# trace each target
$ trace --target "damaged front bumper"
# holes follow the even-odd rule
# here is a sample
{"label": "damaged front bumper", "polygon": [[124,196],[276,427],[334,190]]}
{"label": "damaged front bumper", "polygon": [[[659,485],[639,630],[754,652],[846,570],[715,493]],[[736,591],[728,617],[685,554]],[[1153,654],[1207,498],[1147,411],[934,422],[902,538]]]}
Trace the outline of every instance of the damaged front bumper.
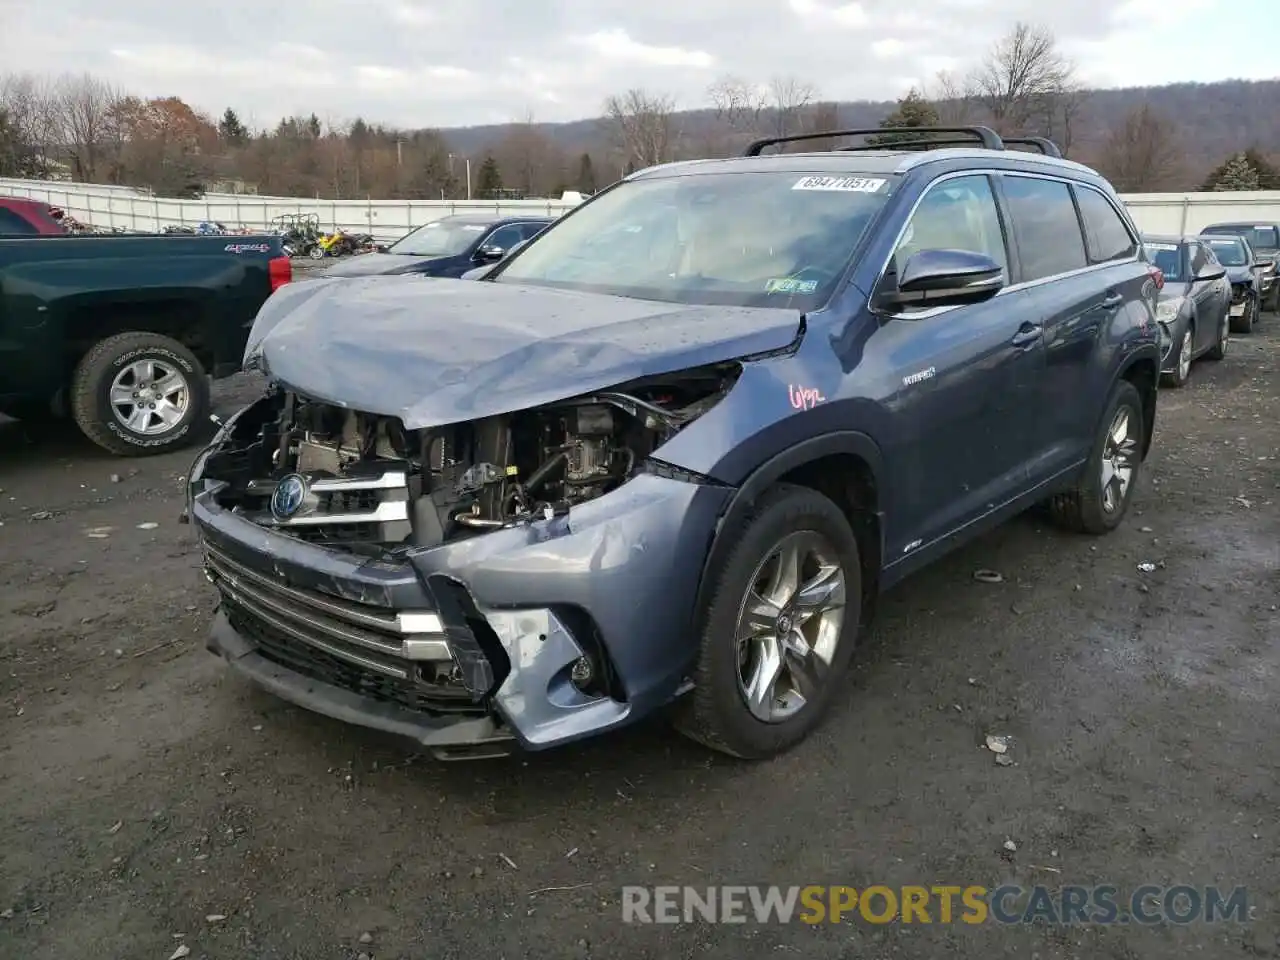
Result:
{"label": "damaged front bumper", "polygon": [[695,655],[693,616],[702,569],[719,518],[733,491],[727,487],[642,472],[616,491],[573,508],[567,515],[513,526],[430,548],[401,548],[370,557],[319,546],[265,527],[218,505],[219,482],[203,478],[204,454],[192,468],[189,514],[203,547],[206,575],[220,591],[219,609],[206,646],[237,670],[286,700],[341,720],[413,738],[442,758],[501,754],[516,746],[535,751],[614,729],[654,712],[681,692]]}

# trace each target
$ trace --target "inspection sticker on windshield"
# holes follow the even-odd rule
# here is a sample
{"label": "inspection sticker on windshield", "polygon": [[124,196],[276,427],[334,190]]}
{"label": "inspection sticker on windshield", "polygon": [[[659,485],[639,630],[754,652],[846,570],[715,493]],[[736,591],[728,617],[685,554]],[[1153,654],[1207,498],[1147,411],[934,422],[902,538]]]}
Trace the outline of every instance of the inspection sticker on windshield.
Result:
{"label": "inspection sticker on windshield", "polygon": [[766,282],[765,293],[812,293],[817,290],[818,284],[816,280],[801,280],[793,278],[784,278],[780,279],[771,279]]}
{"label": "inspection sticker on windshield", "polygon": [[806,176],[796,182],[792,189],[799,190],[839,192],[860,192],[873,193],[878,191],[885,186],[887,180],[880,178],[819,176]]}
{"label": "inspection sticker on windshield", "polygon": [[1177,245],[1164,243],[1146,243],[1145,246],[1148,250],[1169,251],[1175,251],[1178,249]]}

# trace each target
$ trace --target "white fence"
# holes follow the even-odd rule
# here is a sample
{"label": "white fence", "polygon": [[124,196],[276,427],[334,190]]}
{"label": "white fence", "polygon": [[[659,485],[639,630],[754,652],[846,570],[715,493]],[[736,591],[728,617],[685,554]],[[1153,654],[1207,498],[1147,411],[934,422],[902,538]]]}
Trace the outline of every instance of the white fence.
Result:
{"label": "white fence", "polygon": [[[234,229],[264,229],[280,214],[315,213],[322,228],[368,232],[380,240],[393,240],[413,228],[452,212],[482,211],[516,215],[558,215],[574,206],[572,202],[557,200],[484,201],[331,200],[223,194],[208,194],[200,200],[161,199],[128,187],[0,178],[0,194],[40,199],[63,208],[79,221],[101,228],[122,228],[133,231],[159,231],[170,225],[195,225],[202,221],[216,221]],[[1152,233],[1192,233],[1213,222],[1232,221],[1280,222],[1280,191],[1124,195],[1124,200],[1141,230]]]}
{"label": "white fence", "polygon": [[558,200],[446,201],[374,200],[335,200],[210,193],[198,200],[161,199],[129,187],[0,178],[0,196],[26,197],[41,200],[62,208],[78,221],[100,228],[122,228],[129,231],[158,232],[171,225],[194,226],[202,221],[219,222],[232,229],[268,230],[274,217],[293,213],[317,214],[322,230],[339,228],[372,234],[378,240],[391,241],[417,227],[444,215],[468,212],[494,212],[504,215],[532,215],[557,216],[574,206],[574,202]]}

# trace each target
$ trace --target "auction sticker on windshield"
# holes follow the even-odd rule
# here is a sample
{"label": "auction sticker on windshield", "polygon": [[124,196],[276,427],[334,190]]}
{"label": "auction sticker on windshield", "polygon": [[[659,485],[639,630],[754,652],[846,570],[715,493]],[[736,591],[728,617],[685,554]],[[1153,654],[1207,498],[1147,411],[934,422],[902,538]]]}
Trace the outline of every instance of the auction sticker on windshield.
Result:
{"label": "auction sticker on windshield", "polygon": [[1143,245],[1149,250],[1170,251],[1176,251],[1178,248],[1176,244],[1158,243],[1147,243]]}
{"label": "auction sticker on windshield", "polygon": [[798,190],[842,192],[857,192],[874,193],[886,186],[887,180],[880,178],[818,176],[807,176],[798,180],[792,189]]}

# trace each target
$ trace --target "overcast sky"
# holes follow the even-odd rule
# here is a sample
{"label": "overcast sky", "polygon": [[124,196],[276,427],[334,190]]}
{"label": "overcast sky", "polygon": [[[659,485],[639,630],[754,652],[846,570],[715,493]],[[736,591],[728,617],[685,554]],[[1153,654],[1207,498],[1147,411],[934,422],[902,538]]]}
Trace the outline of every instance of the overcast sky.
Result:
{"label": "overcast sky", "polygon": [[1090,85],[1109,86],[1234,78],[1268,78],[1280,74],[1280,21],[1273,0],[788,0],[198,0],[0,0],[0,71],[90,71],[142,96],[176,95],[213,114],[232,105],[251,125],[272,125],[283,114],[312,113],[336,122],[358,115],[398,126],[448,126],[512,121],[530,113],[541,122],[596,116],[605,95],[635,86],[668,93],[684,108],[703,104],[708,83],[726,72],[765,82],[772,75],[797,75],[815,84],[826,99],[891,99],[944,68],[963,69],[1020,18],[1051,28]]}

